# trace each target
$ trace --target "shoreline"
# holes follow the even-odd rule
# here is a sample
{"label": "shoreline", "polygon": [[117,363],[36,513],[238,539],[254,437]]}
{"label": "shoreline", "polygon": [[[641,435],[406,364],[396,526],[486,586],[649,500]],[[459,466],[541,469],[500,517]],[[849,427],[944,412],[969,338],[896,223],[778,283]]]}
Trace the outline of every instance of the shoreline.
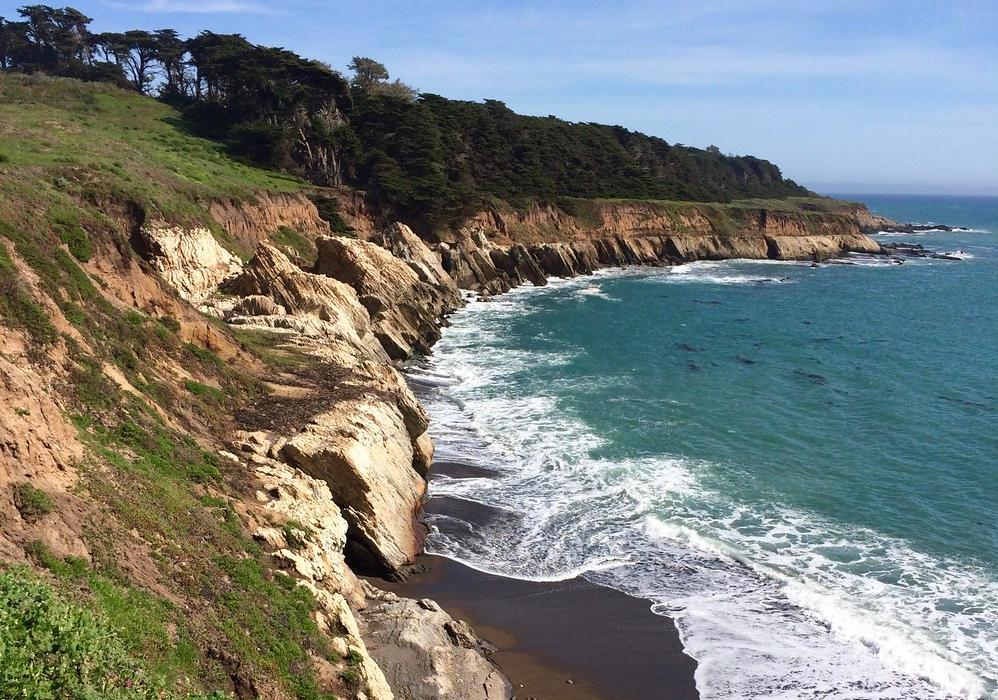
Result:
{"label": "shoreline", "polygon": [[[556,582],[540,582],[506,577],[481,571],[445,555],[422,553],[415,562],[413,576],[404,582],[381,587],[410,598],[433,598],[456,618],[467,620],[483,638],[500,648],[490,657],[513,685],[513,699],[550,698],[557,700],[643,700],[647,698],[700,698],[695,676],[698,663],[685,649],[673,618],[652,613],[650,602],[577,577]],[[475,526],[489,517],[489,506],[453,497],[433,495],[432,488],[423,513],[457,516],[459,520]],[[453,479],[489,477],[497,473],[488,467],[468,464],[458,455],[445,460],[434,460],[428,474],[430,485],[437,474]],[[410,374],[411,365],[404,374],[415,396],[424,404],[428,392],[447,388]],[[893,245],[880,248],[882,256],[943,257],[918,246]],[[587,274],[565,276],[564,280],[595,274],[615,274],[660,265],[603,266]],[[644,627],[649,618],[662,628],[653,632]],[[580,622],[578,612],[597,619]],[[775,262],[804,264],[808,261],[780,260]],[[593,599],[591,606],[583,599],[589,594]],[[478,300],[492,300],[488,294]],[[643,610],[634,611],[634,602]]]}
{"label": "shoreline", "polygon": [[374,581],[378,587],[408,598],[432,598],[455,617],[466,620],[480,636],[499,649],[489,656],[513,685],[515,698],[545,700],[646,700],[651,697],[673,700],[699,700],[694,678],[697,662],[685,653],[673,620],[652,612],[650,602],[577,578],[556,582],[534,582],[488,574],[440,555],[424,554],[418,558],[412,574],[403,582]]}

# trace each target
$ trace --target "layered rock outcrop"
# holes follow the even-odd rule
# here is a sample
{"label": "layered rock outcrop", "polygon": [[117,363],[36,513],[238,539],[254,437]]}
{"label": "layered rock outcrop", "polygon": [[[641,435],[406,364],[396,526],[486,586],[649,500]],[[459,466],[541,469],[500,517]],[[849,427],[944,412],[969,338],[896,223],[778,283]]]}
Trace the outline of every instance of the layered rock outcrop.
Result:
{"label": "layered rock outcrop", "polygon": [[[405,359],[417,352],[426,352],[438,338],[443,315],[461,302],[457,290],[446,284],[434,285],[423,281],[411,266],[385,248],[374,243],[339,237],[324,237],[317,240],[318,254],[314,271],[353,286],[361,302],[370,314],[374,333],[392,359]],[[422,261],[430,255],[429,251],[414,250],[410,259]],[[399,246],[408,246],[411,242],[399,238]],[[419,240],[413,242],[425,247]]]}
{"label": "layered rock outcrop", "polygon": [[772,259],[808,259],[821,260],[841,255],[848,252],[858,252],[876,254],[881,252],[881,245],[864,235],[850,235],[842,236],[830,235],[828,236],[775,236],[766,238],[769,255]]}
{"label": "layered rock outcrop", "polygon": [[[274,558],[285,566],[313,595],[320,607],[316,622],[331,638],[331,645],[342,659],[352,658],[356,682],[368,700],[393,700],[395,696],[381,669],[368,650],[351,609],[366,606],[366,596],[360,582],[345,564],[343,553],[346,546],[347,523],[333,500],[327,484],[271,457],[275,452],[275,444],[262,434],[237,434],[234,447],[246,460],[246,464],[259,484],[255,501],[244,510],[254,538],[268,546]],[[241,457],[227,452],[229,458],[239,464]]]}
{"label": "layered rock outcrop", "polygon": [[540,220],[524,215],[513,224],[502,218],[485,218],[496,228],[464,230],[439,247],[443,267],[462,288],[474,290],[484,297],[498,294],[526,282],[542,286],[548,277],[567,277],[590,273],[601,267],[676,264],[700,260],[745,259],[823,260],[852,252],[881,253],[882,247],[863,233],[859,224],[849,216],[810,216],[752,210],[738,211],[738,229],[722,231],[696,207],[684,212],[677,228],[657,228],[670,225],[675,215],[622,216],[621,205],[606,206],[601,226],[582,229],[574,218],[563,241],[522,242],[550,237],[542,223],[565,221],[563,213],[555,214],[546,209],[535,210]]}
{"label": "layered rock outcrop", "polygon": [[485,231],[490,238],[503,245],[517,242],[527,245],[619,236],[628,238],[669,234],[683,236],[830,235],[848,235],[866,232],[875,218],[862,207],[835,209],[804,201],[795,207],[769,208],[752,205],[642,201],[638,200],[578,200],[572,214],[554,205],[534,204],[522,210],[495,207],[472,216],[465,224],[468,229]]}
{"label": "layered rock outcrop", "polygon": [[162,278],[186,300],[197,305],[216,292],[221,282],[239,273],[242,262],[218,243],[209,229],[201,227],[189,228],[152,223],[141,226],[137,235],[145,257]]}
{"label": "layered rock outcrop", "polygon": [[361,363],[342,389],[343,397],[287,439],[278,454],[287,463],[328,484],[334,500],[341,509],[349,525],[347,553],[352,563],[367,572],[394,578],[421,550],[426,530],[418,521],[426,485],[423,477],[429,457],[425,451],[426,415],[394,367],[377,363]]}
{"label": "layered rock outcrop", "polygon": [[239,274],[222,285],[222,291],[243,298],[227,312],[226,319],[231,323],[291,331],[320,342],[322,358],[346,364],[364,360],[387,361],[388,357],[373,334],[369,313],[361,304],[353,288],[334,279],[304,271],[273,245],[261,243],[252,259]]}

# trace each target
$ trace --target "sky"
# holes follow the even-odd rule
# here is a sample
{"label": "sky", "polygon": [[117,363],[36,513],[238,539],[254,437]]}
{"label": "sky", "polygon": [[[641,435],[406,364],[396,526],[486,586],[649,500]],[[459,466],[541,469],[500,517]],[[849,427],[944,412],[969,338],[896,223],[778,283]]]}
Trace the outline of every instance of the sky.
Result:
{"label": "sky", "polygon": [[[256,43],[281,46],[344,70],[353,55],[369,56],[386,63],[392,75],[424,91],[462,99],[499,98],[517,112],[620,125],[662,137],[667,141],[762,157],[776,162],[787,176],[821,192],[894,192],[998,195],[998,0],[905,1],[851,0],[660,0],[442,1],[196,0],[76,0],[73,5],[94,18],[94,31],[172,27],[190,36],[202,29],[240,33]],[[0,16],[12,17],[21,2],[0,1]]]}

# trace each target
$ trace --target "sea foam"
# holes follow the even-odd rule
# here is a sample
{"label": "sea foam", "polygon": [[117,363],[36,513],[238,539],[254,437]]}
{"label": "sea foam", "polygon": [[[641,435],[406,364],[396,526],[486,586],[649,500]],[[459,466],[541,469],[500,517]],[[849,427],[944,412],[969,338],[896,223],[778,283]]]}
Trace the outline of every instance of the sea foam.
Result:
{"label": "sea foam", "polygon": [[[538,365],[558,366],[571,356],[502,347],[493,341],[509,322],[533,312],[522,290],[492,303],[475,303],[455,317],[433,356],[416,370],[436,386],[426,398],[439,458],[486,466],[494,475],[469,479],[437,478],[431,484],[431,497],[459,499],[490,509],[491,517],[469,524],[452,515],[431,515],[429,549],[490,573],[533,580],[559,580],[579,575],[652,601],[656,611],[675,618],[689,653],[698,660],[697,682],[704,698],[902,698],[995,697],[995,679],[978,671],[997,666],[998,584],[991,576],[962,562],[941,560],[870,530],[840,526],[795,509],[735,502],[703,485],[712,465],[666,454],[616,462],[596,456],[606,441],[549,395],[498,390],[506,382]],[[730,264],[696,264],[678,272],[652,272],[653,281],[699,277],[721,284],[741,284],[754,277]],[[572,294],[595,285],[589,281],[564,280],[530,294]]]}

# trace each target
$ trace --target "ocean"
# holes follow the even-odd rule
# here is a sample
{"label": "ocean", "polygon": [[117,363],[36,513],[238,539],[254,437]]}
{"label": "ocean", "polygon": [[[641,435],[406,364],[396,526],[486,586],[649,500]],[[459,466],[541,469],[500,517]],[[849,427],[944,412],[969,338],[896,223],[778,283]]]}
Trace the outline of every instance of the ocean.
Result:
{"label": "ocean", "polygon": [[466,523],[453,510],[431,513],[428,549],[484,571],[536,581],[580,576],[640,597],[676,621],[688,653],[698,660],[697,683],[703,698],[998,698],[998,202],[997,198],[839,195],[897,220],[970,227],[971,231],[882,235],[883,242],[911,242],[954,254],[960,260],[916,259],[897,266],[862,257],[821,265],[759,261],[700,262],[669,268],[633,268],[521,288],[488,302],[473,302],[454,315],[432,355],[409,369],[424,385],[439,460],[475,465],[472,477],[433,476],[429,495],[471,501],[489,515]]}

